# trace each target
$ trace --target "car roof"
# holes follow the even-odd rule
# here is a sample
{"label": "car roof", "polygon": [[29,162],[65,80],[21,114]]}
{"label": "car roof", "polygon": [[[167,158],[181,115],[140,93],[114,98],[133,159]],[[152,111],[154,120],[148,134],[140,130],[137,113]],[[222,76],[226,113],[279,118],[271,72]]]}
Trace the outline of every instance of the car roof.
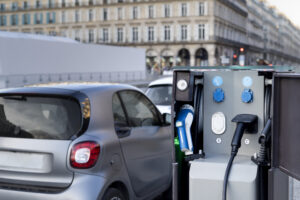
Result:
{"label": "car roof", "polygon": [[77,92],[89,93],[91,91],[110,90],[108,89],[114,90],[129,89],[133,89],[138,90],[138,89],[132,86],[124,84],[111,83],[89,82],[66,82],[62,83],[56,83],[40,84],[27,86],[18,88],[14,88],[4,89],[0,90],[0,94],[11,94],[18,93],[33,94],[31,93],[38,94],[59,94],[70,95]]}
{"label": "car roof", "polygon": [[171,76],[167,77],[161,78],[151,82],[148,86],[150,87],[154,86],[163,85],[172,85],[173,81],[173,77]]}

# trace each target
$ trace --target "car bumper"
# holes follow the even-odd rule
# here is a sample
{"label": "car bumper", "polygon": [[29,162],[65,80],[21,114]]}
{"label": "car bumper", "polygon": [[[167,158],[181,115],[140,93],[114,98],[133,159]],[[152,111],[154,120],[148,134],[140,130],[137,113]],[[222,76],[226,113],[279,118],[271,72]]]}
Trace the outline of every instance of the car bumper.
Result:
{"label": "car bumper", "polygon": [[59,193],[51,194],[47,193],[29,192],[13,190],[4,189],[0,189],[0,199],[3,200],[60,200],[96,200],[101,198],[103,194],[106,183],[107,182],[105,178],[99,176],[95,176],[84,174],[74,174],[74,179],[71,185],[63,191]]}

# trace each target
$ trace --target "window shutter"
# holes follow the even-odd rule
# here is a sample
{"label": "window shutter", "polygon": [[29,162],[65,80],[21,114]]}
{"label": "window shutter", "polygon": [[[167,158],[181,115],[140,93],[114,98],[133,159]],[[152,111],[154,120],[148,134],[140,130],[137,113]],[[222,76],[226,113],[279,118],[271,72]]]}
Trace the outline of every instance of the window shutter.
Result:
{"label": "window shutter", "polygon": [[190,41],[191,39],[191,26],[189,25],[187,25],[187,41]]}
{"label": "window shutter", "polygon": [[4,23],[3,21],[5,27],[7,24],[7,16],[4,16]]}
{"label": "window shutter", "polygon": [[164,25],[160,26],[160,37],[159,41],[164,41],[164,26],[162,26]]}
{"label": "window shutter", "polygon": [[56,12],[51,13],[53,14],[53,23],[56,23]]}
{"label": "window shutter", "polygon": [[208,15],[208,2],[204,2],[204,15]]}
{"label": "window shutter", "polygon": [[35,13],[34,16],[34,24],[37,24],[37,13]]}
{"label": "window shutter", "polygon": [[205,24],[205,40],[209,40],[209,24]]}
{"label": "window shutter", "polygon": [[28,24],[31,24],[31,16],[32,15],[28,14],[27,15]]}
{"label": "window shutter", "polygon": [[16,16],[16,25],[20,24],[18,23],[19,21],[18,14],[14,15]]}
{"label": "window shutter", "polygon": [[43,24],[43,13],[40,13],[40,23]]}
{"label": "window shutter", "polygon": [[48,11],[47,16],[46,23],[49,24],[50,17],[50,13]]}
{"label": "window shutter", "polygon": [[174,41],[174,26],[172,25],[170,25],[170,41]]}
{"label": "window shutter", "polygon": [[24,13],[22,16],[22,23],[24,26],[25,22],[25,17],[26,17]]}

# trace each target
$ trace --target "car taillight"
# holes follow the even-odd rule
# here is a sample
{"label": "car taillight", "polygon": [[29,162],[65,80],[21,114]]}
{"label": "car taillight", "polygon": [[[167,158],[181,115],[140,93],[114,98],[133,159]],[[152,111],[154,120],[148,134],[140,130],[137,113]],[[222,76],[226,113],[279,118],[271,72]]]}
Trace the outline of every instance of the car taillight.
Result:
{"label": "car taillight", "polygon": [[72,167],[77,168],[84,169],[93,167],[96,163],[100,153],[100,145],[95,142],[89,141],[85,141],[87,142],[82,142],[75,144],[72,148],[71,152],[70,163]]}

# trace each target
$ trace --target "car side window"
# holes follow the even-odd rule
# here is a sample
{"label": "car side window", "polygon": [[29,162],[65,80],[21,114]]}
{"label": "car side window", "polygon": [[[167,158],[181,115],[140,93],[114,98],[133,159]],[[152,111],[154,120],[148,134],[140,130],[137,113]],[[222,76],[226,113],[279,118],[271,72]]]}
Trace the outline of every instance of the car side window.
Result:
{"label": "car side window", "polygon": [[113,95],[112,103],[112,107],[114,119],[114,123],[115,127],[128,127],[128,122],[124,111],[120,100],[118,95],[116,94]]}
{"label": "car side window", "polygon": [[148,100],[144,95],[139,92],[133,91],[123,91],[119,93],[123,103],[128,116],[129,124],[134,127],[147,126],[155,126],[160,125],[160,120],[156,109],[153,103]]}

